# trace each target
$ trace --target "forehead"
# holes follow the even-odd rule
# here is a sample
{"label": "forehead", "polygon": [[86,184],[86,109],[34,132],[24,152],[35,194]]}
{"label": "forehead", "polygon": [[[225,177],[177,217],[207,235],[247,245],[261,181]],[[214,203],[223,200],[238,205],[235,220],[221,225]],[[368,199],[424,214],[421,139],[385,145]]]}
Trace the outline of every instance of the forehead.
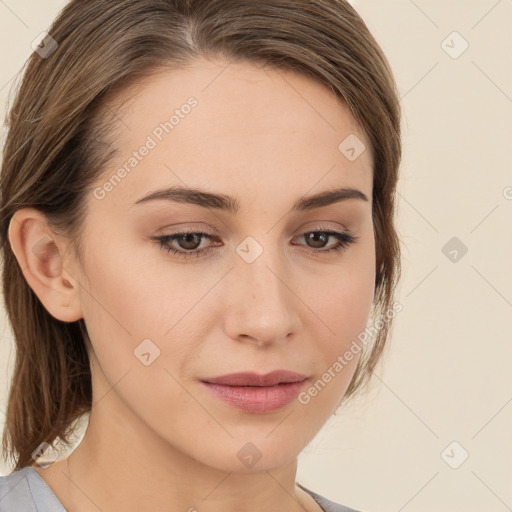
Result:
{"label": "forehead", "polygon": [[[111,105],[112,110],[117,111],[119,130],[114,143],[118,150],[116,158],[102,178],[102,183],[122,167],[126,170],[120,183],[115,185],[109,195],[128,207],[144,192],[172,184],[221,190],[234,196],[245,191],[253,195],[260,193],[268,197],[275,191],[297,197],[309,191],[313,192],[334,186],[354,186],[370,194],[372,182],[372,159],[369,142],[347,106],[323,84],[290,71],[259,67],[255,64],[218,61],[198,60],[184,68],[164,70],[143,80],[120,95]],[[346,138],[355,137],[367,147],[358,158],[350,161],[339,148]]]}

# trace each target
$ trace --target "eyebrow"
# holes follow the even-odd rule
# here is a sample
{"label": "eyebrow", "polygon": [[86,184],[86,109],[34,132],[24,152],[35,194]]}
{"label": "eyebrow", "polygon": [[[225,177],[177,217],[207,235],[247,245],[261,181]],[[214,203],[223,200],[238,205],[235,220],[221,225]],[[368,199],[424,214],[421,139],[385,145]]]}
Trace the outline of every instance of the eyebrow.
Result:
{"label": "eyebrow", "polygon": [[[137,200],[132,206],[158,200],[164,200],[182,203],[194,204],[206,208],[226,211],[230,213],[235,214],[240,210],[240,205],[236,198],[223,194],[213,193],[198,189],[192,188],[184,188],[180,186],[174,186],[168,188],[157,190]],[[340,188],[321,192],[314,195],[301,197],[293,204],[291,212],[303,212],[330,205],[338,202],[352,199],[356,199],[368,202],[367,196],[361,191],[357,189],[349,187],[350,188]]]}

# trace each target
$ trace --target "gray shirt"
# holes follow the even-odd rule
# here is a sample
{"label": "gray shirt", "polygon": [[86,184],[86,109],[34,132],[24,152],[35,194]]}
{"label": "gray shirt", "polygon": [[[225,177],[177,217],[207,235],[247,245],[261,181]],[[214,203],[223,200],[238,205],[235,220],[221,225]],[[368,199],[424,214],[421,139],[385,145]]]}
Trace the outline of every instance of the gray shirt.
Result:
{"label": "gray shirt", "polygon": [[[66,510],[45,482],[33,467],[25,467],[6,476],[0,477],[0,512],[66,512]],[[306,488],[299,484],[302,489],[311,495],[321,508],[326,512],[358,512],[358,511],[333,502],[322,496]]]}

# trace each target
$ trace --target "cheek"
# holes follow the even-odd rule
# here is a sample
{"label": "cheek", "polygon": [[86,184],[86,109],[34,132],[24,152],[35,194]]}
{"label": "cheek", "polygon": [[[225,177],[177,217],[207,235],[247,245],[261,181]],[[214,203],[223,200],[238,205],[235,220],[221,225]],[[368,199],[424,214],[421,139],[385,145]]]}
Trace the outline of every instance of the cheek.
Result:
{"label": "cheek", "polygon": [[339,349],[365,329],[372,303],[374,299],[375,279],[375,250],[373,239],[366,240],[342,256],[337,264],[323,270],[321,275],[316,274],[314,280],[304,280],[303,294],[313,306],[311,308],[323,325],[319,325],[325,334],[323,338],[329,340],[328,347]]}
{"label": "cheek", "polygon": [[[361,342],[361,334],[365,332],[374,295],[374,273],[370,257],[366,263],[360,260],[357,268],[349,273],[347,268],[332,276],[328,292],[320,294],[316,297],[318,307],[315,312],[322,321],[322,326],[316,318],[309,329],[315,342],[312,357],[315,374],[309,385],[298,397],[299,403],[307,407],[313,407],[325,422],[339,404],[351,381],[364,348]],[[315,334],[323,331],[323,335]]]}
{"label": "cheek", "polygon": [[361,334],[365,331],[374,296],[375,278],[375,260],[373,238],[362,243],[345,258],[340,258],[340,264],[330,269],[330,277],[317,280],[316,289],[311,282],[304,289],[305,294],[309,288],[309,299],[314,306],[315,316],[309,328],[315,341],[315,380],[299,399],[299,403],[308,404],[330,414],[336,407],[349,386],[364,348],[361,342]]}
{"label": "cheek", "polygon": [[168,265],[159,249],[150,247],[140,249],[112,241],[101,252],[90,250],[86,264],[87,285],[81,296],[85,321],[94,350],[104,370],[109,372],[109,378],[115,381],[130,369],[139,369],[146,362],[167,368],[180,369],[182,361],[193,356],[195,351],[194,332],[198,327],[197,323],[191,323],[190,319],[203,309],[205,301],[201,300],[219,277],[213,276],[194,280],[191,272],[178,271],[176,266]]}
{"label": "cheek", "polygon": [[[104,369],[121,374],[123,374],[136,363],[141,364],[134,352],[144,339],[159,339],[164,328],[162,315],[164,308],[164,301],[151,289],[151,285],[144,278],[136,251],[125,249],[119,251],[119,245],[112,243],[104,247],[101,252],[92,250],[87,255],[88,260],[85,264],[87,279],[87,290],[83,292],[81,297],[85,321],[93,347]],[[110,375],[114,379],[121,375]]]}
{"label": "cheek", "polygon": [[[186,330],[186,318],[180,322],[190,307],[188,303],[199,298],[194,296],[186,300],[184,291],[189,290],[184,282],[178,293],[166,282],[164,277],[150,265],[142,266],[140,255],[128,256],[119,265],[119,255],[114,253],[108,254],[104,252],[96,265],[90,265],[88,276],[91,294],[85,293],[84,316],[94,352],[92,363],[95,376],[96,393],[100,396],[106,395],[114,387],[122,402],[115,402],[116,406],[127,406],[137,417],[172,421],[162,413],[163,404],[179,404],[184,407],[193,408],[192,397],[185,393],[178,383],[181,378],[181,369],[194,354],[194,347]],[[105,407],[113,407],[112,403],[105,401]]]}

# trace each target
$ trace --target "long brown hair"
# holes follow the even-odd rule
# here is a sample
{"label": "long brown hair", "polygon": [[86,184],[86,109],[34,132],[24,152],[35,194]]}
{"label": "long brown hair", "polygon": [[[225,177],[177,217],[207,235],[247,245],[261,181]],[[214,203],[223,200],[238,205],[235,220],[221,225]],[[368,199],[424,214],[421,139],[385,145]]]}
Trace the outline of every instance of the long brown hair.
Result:
{"label": "long brown hair", "polygon": [[[401,155],[399,98],[389,63],[363,21],[346,0],[327,0],[73,0],[66,5],[47,32],[55,42],[48,56],[36,51],[30,57],[6,120],[8,130],[3,156],[0,183],[1,202],[0,221],[4,301],[16,345],[16,359],[10,388],[2,444],[5,460],[12,459],[15,470],[35,464],[31,454],[42,442],[68,441],[71,424],[91,408],[92,388],[87,347],[87,334],[83,320],[67,323],[50,316],[26,281],[9,244],[8,231],[11,218],[18,209],[31,206],[44,213],[55,230],[69,237],[79,261],[83,250],[80,229],[86,214],[84,199],[116,151],[110,142],[114,124],[107,102],[125,87],[163,68],[174,69],[200,57],[222,57],[231,62],[244,61],[297,72],[325,84],[346,104],[369,138],[374,158],[373,195],[373,216],[376,247],[376,272],[374,316],[390,310],[400,271],[399,240],[394,225],[395,192]],[[387,321],[360,359],[344,401],[365,385],[385,346],[391,323]]]}

